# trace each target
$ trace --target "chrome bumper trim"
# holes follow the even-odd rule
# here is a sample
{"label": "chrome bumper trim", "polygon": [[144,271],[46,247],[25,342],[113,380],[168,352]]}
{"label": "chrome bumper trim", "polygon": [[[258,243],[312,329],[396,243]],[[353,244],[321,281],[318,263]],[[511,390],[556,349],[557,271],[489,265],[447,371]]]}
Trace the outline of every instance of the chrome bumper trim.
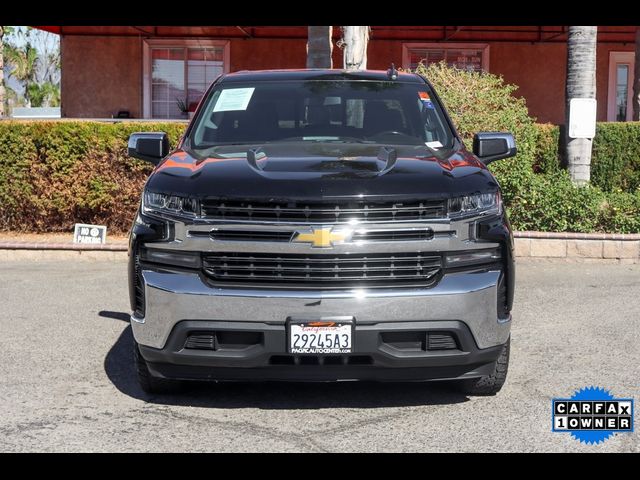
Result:
{"label": "chrome bumper trim", "polygon": [[287,316],[319,316],[354,315],[357,324],[374,324],[380,322],[394,322],[452,320],[460,320],[468,325],[480,349],[505,343],[509,335],[510,323],[498,323],[497,318],[497,287],[500,271],[446,274],[435,287],[424,289],[357,289],[328,291],[213,288],[204,282],[198,273],[159,271],[144,269],[142,273],[145,285],[146,313],[142,323],[139,318],[131,323],[134,336],[139,343],[156,348],[163,348],[174,325],[183,320],[206,320],[258,322],[284,326]]}

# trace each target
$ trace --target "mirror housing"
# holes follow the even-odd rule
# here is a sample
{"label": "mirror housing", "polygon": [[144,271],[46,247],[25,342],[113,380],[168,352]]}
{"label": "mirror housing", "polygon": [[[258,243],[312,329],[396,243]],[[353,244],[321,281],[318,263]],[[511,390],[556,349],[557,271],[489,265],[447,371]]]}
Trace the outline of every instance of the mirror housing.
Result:
{"label": "mirror housing", "polygon": [[128,143],[128,155],[132,157],[147,161],[157,166],[162,159],[168,155],[169,151],[169,142],[167,134],[163,132],[137,132],[130,135]]}
{"label": "mirror housing", "polygon": [[517,153],[514,136],[510,133],[494,132],[480,132],[474,135],[473,142],[473,152],[483,164],[488,165],[494,161],[515,156]]}

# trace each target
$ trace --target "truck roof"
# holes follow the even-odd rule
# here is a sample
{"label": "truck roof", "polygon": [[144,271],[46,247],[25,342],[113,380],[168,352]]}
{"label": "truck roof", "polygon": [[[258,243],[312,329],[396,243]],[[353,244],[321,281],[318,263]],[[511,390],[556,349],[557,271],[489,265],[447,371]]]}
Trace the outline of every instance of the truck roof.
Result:
{"label": "truck roof", "polygon": [[[353,71],[338,69],[291,69],[283,70],[272,70],[240,71],[224,75],[222,81],[225,83],[229,82],[274,81],[299,80],[358,80],[381,81],[390,81],[386,71],[378,70],[365,70]],[[407,83],[424,83],[424,81],[418,74],[398,72],[398,76],[396,81]]]}

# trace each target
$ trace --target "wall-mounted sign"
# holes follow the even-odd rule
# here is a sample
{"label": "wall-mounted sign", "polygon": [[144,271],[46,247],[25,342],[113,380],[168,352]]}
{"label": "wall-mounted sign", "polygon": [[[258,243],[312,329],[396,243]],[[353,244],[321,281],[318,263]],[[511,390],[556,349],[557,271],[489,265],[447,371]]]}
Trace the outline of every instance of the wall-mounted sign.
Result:
{"label": "wall-mounted sign", "polygon": [[570,100],[569,133],[569,138],[591,138],[595,137],[596,123],[596,113],[597,103],[595,99],[581,98],[574,98]]}
{"label": "wall-mounted sign", "polygon": [[96,244],[102,244],[106,243],[107,227],[99,225],[79,224],[75,224],[73,243]]}

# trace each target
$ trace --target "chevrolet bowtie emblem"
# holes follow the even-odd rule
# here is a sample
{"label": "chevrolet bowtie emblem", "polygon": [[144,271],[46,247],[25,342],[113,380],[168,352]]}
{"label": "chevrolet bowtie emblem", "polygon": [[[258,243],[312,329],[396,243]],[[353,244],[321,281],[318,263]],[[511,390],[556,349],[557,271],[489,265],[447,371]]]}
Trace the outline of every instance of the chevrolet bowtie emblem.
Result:
{"label": "chevrolet bowtie emblem", "polygon": [[350,231],[332,231],[332,228],[312,228],[310,233],[308,232],[297,232],[292,241],[299,243],[310,243],[315,248],[326,248],[334,246],[335,244],[344,242],[350,235]]}

